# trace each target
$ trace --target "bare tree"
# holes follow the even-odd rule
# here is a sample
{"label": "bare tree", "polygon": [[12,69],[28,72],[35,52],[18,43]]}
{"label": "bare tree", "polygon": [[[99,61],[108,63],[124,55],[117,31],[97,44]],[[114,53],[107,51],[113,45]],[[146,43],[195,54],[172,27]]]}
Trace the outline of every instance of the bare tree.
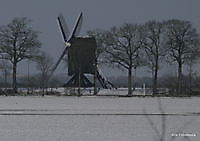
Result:
{"label": "bare tree", "polygon": [[163,35],[163,24],[159,22],[153,21],[148,21],[143,27],[141,31],[142,41],[141,39],[144,48],[145,54],[146,52],[146,57],[145,61],[148,67],[151,69],[152,73],[153,95],[157,93],[157,82],[158,76],[159,64],[161,60],[165,53],[165,51],[162,45]]}
{"label": "bare tree", "polygon": [[2,59],[0,63],[0,69],[2,72],[4,76],[4,84],[5,86],[3,87],[7,87],[8,86],[8,82],[7,79],[9,75],[11,72],[12,67],[11,66],[10,62],[7,61],[9,60],[3,59]]}
{"label": "bare tree", "polygon": [[38,49],[41,45],[40,41],[38,39],[38,32],[34,31],[30,25],[29,27],[29,25],[31,21],[29,19],[25,18],[16,18],[12,20],[12,22],[7,25],[3,26],[0,27],[0,44],[1,52],[6,53],[10,62],[12,63],[13,71],[13,89],[16,94],[17,92],[17,81],[16,77],[17,69],[17,64],[23,60],[25,59],[29,59],[33,58],[33,56],[37,54]]}
{"label": "bare tree", "polygon": [[127,70],[128,70],[128,95],[131,95],[132,93],[132,72],[133,68],[135,68],[139,66],[140,62],[140,57],[139,53],[140,45],[139,33],[138,29],[139,27],[138,25],[130,24],[125,24],[119,28],[114,27],[109,31],[105,33],[103,42],[105,49],[106,53],[106,57],[109,63],[113,63]]}
{"label": "bare tree", "polygon": [[196,30],[192,25],[191,23],[187,21],[173,20],[169,20],[165,22],[167,39],[166,44],[168,49],[168,53],[171,61],[176,62],[178,66],[178,70],[177,87],[177,94],[181,94],[182,92],[182,69],[183,65],[190,57],[194,53],[200,50],[199,41],[199,36]]}
{"label": "bare tree", "polygon": [[43,90],[43,95],[44,93],[44,89],[48,87],[48,83],[51,72],[51,71],[53,64],[53,60],[49,55],[44,52],[41,52],[41,55],[36,58],[37,66],[36,66],[39,71],[40,71],[41,75],[41,86]]}

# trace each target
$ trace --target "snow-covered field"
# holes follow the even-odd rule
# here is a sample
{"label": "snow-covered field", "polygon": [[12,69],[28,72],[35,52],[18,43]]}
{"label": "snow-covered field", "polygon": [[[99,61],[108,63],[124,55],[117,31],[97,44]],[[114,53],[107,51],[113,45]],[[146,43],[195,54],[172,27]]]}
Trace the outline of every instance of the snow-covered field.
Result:
{"label": "snow-covered field", "polygon": [[[162,117],[157,98],[140,98],[134,97],[130,98],[108,97],[62,97],[47,96],[43,97],[0,97],[0,141],[77,141],[155,141],[158,136],[152,127],[155,126],[160,130],[162,124],[161,119]],[[200,141],[200,98],[193,97],[195,98],[161,98],[160,100],[165,115],[164,118],[166,125],[166,132],[165,136],[167,140],[171,140],[172,134],[178,136],[173,138],[176,141],[182,141],[186,140],[196,141]],[[182,137],[190,135],[192,137]]]}
{"label": "snow-covered field", "polygon": [[[98,95],[105,96],[117,96],[115,95],[126,96],[128,93],[128,88],[124,88],[110,89],[102,89],[102,88],[97,90],[98,92],[97,96]],[[78,88],[75,89],[71,88],[65,89],[67,88],[60,87],[58,88],[49,88],[48,91],[51,92],[51,91],[57,93],[61,95],[69,95],[71,94],[78,93]],[[148,88],[135,88],[135,89],[132,94],[135,95],[152,95],[152,89]],[[94,93],[94,88],[81,88],[80,93],[81,91],[81,95],[93,95]],[[168,92],[169,90],[165,88],[159,88],[158,91],[163,94],[168,94]],[[41,94],[42,90],[43,89],[34,89],[30,92],[32,92],[37,95],[37,94]],[[27,94],[28,89],[26,88],[20,88],[19,91],[20,92],[23,94]]]}

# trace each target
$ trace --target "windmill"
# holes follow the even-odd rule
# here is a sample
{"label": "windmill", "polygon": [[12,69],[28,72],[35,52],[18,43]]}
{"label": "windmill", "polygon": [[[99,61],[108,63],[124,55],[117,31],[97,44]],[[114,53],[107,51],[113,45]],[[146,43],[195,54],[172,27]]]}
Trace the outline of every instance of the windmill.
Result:
{"label": "windmill", "polygon": [[96,58],[96,47],[97,49],[96,41],[94,37],[81,37],[77,35],[79,35],[83,19],[83,16],[81,12],[77,19],[74,27],[71,33],[69,31],[68,27],[62,14],[59,15],[57,19],[60,31],[64,40],[65,48],[52,70],[52,75],[65,55],[67,55],[68,59],[68,75],[73,77],[65,84],[62,86],[67,87],[91,87],[95,86],[95,82],[93,83],[84,75],[87,74],[91,74],[95,76],[94,78],[97,78],[103,88],[112,88],[113,84],[106,79],[102,75],[97,67]]}

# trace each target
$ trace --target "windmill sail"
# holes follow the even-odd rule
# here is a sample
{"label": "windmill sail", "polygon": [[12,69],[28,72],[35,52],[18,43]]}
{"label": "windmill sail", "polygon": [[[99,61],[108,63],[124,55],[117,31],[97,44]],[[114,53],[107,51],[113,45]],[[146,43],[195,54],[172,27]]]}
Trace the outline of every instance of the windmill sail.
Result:
{"label": "windmill sail", "polygon": [[70,39],[73,38],[79,35],[82,24],[83,20],[82,12],[81,12],[76,21],[76,23],[72,31],[72,34],[70,36],[68,41],[72,40]]}
{"label": "windmill sail", "polygon": [[57,68],[63,58],[66,53],[68,49],[68,47],[65,47],[65,49],[59,58],[57,62],[52,69],[50,77],[52,76],[54,72]]}
{"label": "windmill sail", "polygon": [[65,19],[64,19],[62,14],[60,14],[57,19],[58,20],[58,24],[64,40],[66,43],[68,40],[68,38],[70,34],[68,27],[65,21]]}

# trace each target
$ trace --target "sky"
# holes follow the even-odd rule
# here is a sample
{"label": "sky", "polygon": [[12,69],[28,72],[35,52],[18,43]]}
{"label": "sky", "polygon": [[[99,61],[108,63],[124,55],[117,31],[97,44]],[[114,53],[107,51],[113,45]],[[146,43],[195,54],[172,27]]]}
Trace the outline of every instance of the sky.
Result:
{"label": "sky", "polygon": [[[59,13],[63,13],[66,21],[71,30],[78,15],[82,10],[83,14],[83,23],[81,31],[82,36],[87,30],[102,29],[106,30],[113,26],[119,26],[125,23],[144,23],[149,20],[156,20],[160,21],[165,20],[176,18],[177,19],[190,21],[198,31],[200,33],[200,0],[0,0],[0,26],[5,25],[11,22],[13,18],[18,17],[27,17],[33,21],[31,25],[33,29],[41,32],[39,38],[42,43],[42,50],[47,52],[51,56],[53,57],[55,62],[58,58],[62,52],[64,48],[64,44],[57,24],[56,19]],[[111,74],[114,75],[122,75],[125,73],[120,71],[114,70],[106,67],[102,67],[103,71],[107,76]],[[19,64],[18,73],[19,75],[27,72],[27,62],[25,61]],[[65,71],[62,66],[59,66],[57,73]],[[35,68],[33,68],[31,73],[37,72]],[[141,75],[147,72],[141,71]]]}

